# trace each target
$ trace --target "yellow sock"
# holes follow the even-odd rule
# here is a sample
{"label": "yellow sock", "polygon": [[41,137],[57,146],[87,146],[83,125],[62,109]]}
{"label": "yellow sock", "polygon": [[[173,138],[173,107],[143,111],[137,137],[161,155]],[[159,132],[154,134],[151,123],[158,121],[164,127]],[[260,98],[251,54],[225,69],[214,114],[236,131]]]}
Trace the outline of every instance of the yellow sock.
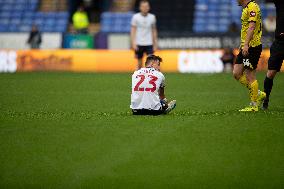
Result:
{"label": "yellow sock", "polygon": [[249,90],[250,98],[251,102],[257,102],[258,94],[258,82],[256,79],[254,82],[249,85]]}
{"label": "yellow sock", "polygon": [[243,74],[241,78],[239,80],[240,83],[246,87],[249,88],[249,84],[246,78],[245,74]]}

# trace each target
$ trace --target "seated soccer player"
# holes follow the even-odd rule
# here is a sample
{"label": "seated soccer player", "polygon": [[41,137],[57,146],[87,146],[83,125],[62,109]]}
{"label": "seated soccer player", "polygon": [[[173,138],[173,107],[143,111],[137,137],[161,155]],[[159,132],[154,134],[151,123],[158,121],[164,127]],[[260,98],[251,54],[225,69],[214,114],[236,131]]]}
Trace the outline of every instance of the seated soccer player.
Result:
{"label": "seated soccer player", "polygon": [[134,72],[132,76],[132,86],[131,103],[130,107],[134,115],[156,115],[167,114],[175,108],[176,104],[176,99],[168,103],[164,93],[165,83],[165,79],[164,75],[160,71],[160,64],[162,60],[159,56],[149,55],[146,60],[145,64],[146,68],[142,68]]}

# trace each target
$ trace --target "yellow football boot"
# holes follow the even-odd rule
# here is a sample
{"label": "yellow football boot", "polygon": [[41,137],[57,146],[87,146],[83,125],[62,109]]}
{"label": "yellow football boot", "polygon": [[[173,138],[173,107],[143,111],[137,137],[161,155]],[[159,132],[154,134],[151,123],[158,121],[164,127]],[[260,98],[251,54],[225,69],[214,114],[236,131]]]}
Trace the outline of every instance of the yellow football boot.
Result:
{"label": "yellow football boot", "polygon": [[260,107],[261,107],[261,104],[262,106],[264,99],[265,101],[266,95],[266,93],[262,91],[259,90],[258,95],[257,102],[257,106]]}
{"label": "yellow football boot", "polygon": [[258,106],[253,106],[251,105],[247,107],[238,111],[242,112],[257,112],[259,110]]}

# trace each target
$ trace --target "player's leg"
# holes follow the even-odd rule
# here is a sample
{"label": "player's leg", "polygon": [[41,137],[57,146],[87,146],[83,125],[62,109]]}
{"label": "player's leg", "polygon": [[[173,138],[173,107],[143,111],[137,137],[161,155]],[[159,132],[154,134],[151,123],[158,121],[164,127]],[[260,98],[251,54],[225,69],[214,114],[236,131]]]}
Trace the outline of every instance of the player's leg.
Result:
{"label": "player's leg", "polygon": [[133,115],[149,115],[156,116],[164,114],[164,111],[160,110],[153,110],[141,109],[139,110],[132,110]]}
{"label": "player's leg", "polygon": [[254,70],[246,69],[245,74],[246,72],[246,76],[248,83],[249,92],[251,103],[251,105],[256,106],[257,106],[258,90],[259,87],[258,82],[256,79],[256,70]]}
{"label": "player's leg", "polygon": [[267,75],[266,73],[266,77],[264,81],[264,92],[266,93],[266,97],[263,103],[263,109],[268,109],[269,100],[273,85],[274,77],[276,76],[277,72],[276,70],[268,70]]}
{"label": "player's leg", "polygon": [[244,73],[244,68],[242,52],[240,50],[240,52],[237,57],[235,64],[233,68],[233,74],[234,78],[238,81],[243,85],[248,88],[248,83],[246,77]]}
{"label": "player's leg", "polygon": [[135,51],[135,56],[137,59],[137,70],[141,69],[143,65],[142,58],[143,58],[144,50],[142,46],[138,46],[136,50]]}
{"label": "player's leg", "polygon": [[262,51],[262,47],[260,46],[256,47],[254,47],[249,49],[249,56],[244,58],[243,60],[246,78],[246,83],[249,90],[249,94],[250,100],[251,101],[250,106],[245,108],[239,111],[258,111],[258,108],[260,104],[261,104],[265,97],[265,93],[264,93],[261,91],[259,91],[259,87],[258,82],[256,79],[256,70],[259,59]]}
{"label": "player's leg", "polygon": [[153,46],[152,45],[150,46],[145,46],[145,51],[147,55],[155,54],[154,53]]}
{"label": "player's leg", "polygon": [[266,77],[264,81],[264,92],[266,93],[266,97],[263,103],[263,109],[267,109],[268,107],[270,95],[273,87],[273,81],[277,73],[278,72],[280,71],[284,57],[284,44],[278,44],[277,40],[276,42],[275,40],[271,47],[270,52],[270,57],[268,63],[268,71]]}
{"label": "player's leg", "polygon": [[257,80],[256,79],[256,71],[254,70],[247,70],[246,73],[248,82],[250,98],[251,101],[251,105],[255,105],[259,108],[262,104],[264,100],[266,97],[266,93],[262,91],[259,90],[259,85]]}
{"label": "player's leg", "polygon": [[137,70],[141,69],[143,65],[142,58],[139,58],[137,61]]}
{"label": "player's leg", "polygon": [[249,92],[249,97],[251,102],[249,106],[245,108],[240,110],[241,111],[247,112],[248,111],[258,111],[258,106],[257,102],[258,98],[258,81],[256,79],[256,72],[255,70],[247,69],[246,68],[245,73],[247,79]]}

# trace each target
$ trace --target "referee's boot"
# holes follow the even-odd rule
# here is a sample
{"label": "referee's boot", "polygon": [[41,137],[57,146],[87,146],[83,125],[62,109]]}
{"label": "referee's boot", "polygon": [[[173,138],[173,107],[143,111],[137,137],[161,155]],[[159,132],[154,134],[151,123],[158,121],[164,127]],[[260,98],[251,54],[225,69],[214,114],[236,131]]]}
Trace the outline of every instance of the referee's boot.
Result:
{"label": "referee's boot", "polygon": [[269,102],[269,98],[265,98],[265,99],[263,103],[262,108],[264,110],[268,110]]}

